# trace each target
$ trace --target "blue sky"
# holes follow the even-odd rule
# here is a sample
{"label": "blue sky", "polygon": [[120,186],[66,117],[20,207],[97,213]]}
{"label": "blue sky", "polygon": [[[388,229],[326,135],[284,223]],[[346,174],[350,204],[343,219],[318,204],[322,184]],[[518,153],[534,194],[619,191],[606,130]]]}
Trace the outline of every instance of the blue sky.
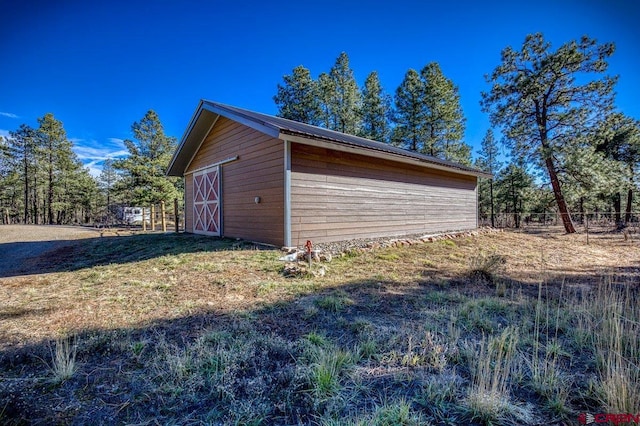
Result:
{"label": "blue sky", "polygon": [[119,1],[96,2],[83,0],[31,1],[0,0],[0,136],[24,123],[36,126],[36,119],[49,111],[62,121],[79,157],[96,174],[104,158],[125,155],[123,139],[132,138],[130,126],[152,108],[159,114],[167,134],[180,138],[201,97],[270,114],[277,113],[272,98],[281,79],[300,63],[310,69],[314,77],[330,68],[341,51],[348,53],[357,80],[361,85],[369,72],[377,70],[386,91],[392,95],[409,68],[419,69],[431,61],[439,62],[444,73],[459,86],[463,110],[467,118],[466,140],[476,151],[490,123],[479,107],[480,92],[489,88],[483,77],[499,65],[501,49],[509,45],[519,49],[527,33],[541,31],[554,47],[586,34],[602,42],[615,41],[617,49],[610,62],[610,73],[619,75],[617,106],[624,113],[640,120],[640,3],[635,0],[443,1],[279,1]]}

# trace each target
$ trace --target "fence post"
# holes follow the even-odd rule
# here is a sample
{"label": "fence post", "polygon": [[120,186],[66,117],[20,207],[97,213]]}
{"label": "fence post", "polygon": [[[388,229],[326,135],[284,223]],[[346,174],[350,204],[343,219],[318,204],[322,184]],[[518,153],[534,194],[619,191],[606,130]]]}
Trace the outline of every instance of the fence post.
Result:
{"label": "fence post", "polygon": [[142,207],[142,228],[146,233],[146,208],[144,207]]}
{"label": "fence post", "polygon": [[155,231],[155,204],[152,204],[150,208],[151,209],[150,218],[150,229],[152,232]]}
{"label": "fence post", "polygon": [[175,232],[178,233],[179,233],[179,220],[178,203],[178,199],[176,198],[174,198],[174,214],[175,228]]}
{"label": "fence post", "polygon": [[585,215],[584,216],[585,221],[586,237],[586,242],[588,246],[589,244],[589,225],[588,214],[587,214]]}
{"label": "fence post", "polygon": [[165,213],[166,215],[165,207],[165,203],[163,199],[161,202],[161,221],[162,231],[165,232],[166,232],[166,220]]}

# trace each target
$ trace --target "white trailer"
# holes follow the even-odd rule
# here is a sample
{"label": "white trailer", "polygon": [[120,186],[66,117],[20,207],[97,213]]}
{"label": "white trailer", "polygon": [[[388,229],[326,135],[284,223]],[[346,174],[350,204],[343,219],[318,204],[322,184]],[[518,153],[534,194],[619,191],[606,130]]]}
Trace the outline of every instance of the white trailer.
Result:
{"label": "white trailer", "polygon": [[[143,207],[121,207],[118,212],[118,219],[124,223],[130,225],[142,224],[143,218]],[[147,208],[144,215],[145,222],[150,223],[150,212],[148,208]]]}

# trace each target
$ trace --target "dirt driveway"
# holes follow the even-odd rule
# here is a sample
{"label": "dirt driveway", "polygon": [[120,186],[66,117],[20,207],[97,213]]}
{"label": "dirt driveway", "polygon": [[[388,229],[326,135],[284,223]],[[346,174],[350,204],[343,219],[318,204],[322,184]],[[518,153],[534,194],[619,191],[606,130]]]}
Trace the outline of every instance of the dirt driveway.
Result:
{"label": "dirt driveway", "polygon": [[[83,239],[100,237],[99,229],[72,226],[40,225],[0,225],[0,278],[10,276],[30,274],[29,265],[35,260],[43,257],[50,252],[67,246],[71,246]],[[49,261],[56,262],[53,258]]]}

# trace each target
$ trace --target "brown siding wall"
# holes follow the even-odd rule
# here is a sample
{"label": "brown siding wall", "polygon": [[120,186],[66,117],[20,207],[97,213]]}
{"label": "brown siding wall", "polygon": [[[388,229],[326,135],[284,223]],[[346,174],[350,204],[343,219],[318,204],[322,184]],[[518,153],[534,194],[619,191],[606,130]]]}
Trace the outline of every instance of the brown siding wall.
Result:
{"label": "brown siding wall", "polygon": [[318,242],[324,242],[381,236],[396,236],[417,233],[431,233],[456,230],[472,229],[476,227],[476,178],[377,159],[294,143],[292,147],[292,175],[291,179],[292,205],[292,244],[303,244],[308,239]]}
{"label": "brown siding wall", "polygon": [[[228,119],[220,117],[194,158],[187,171],[195,170],[238,155],[238,160],[221,166],[223,235],[279,245],[283,243],[284,237],[284,149],[283,142]],[[186,184],[187,198],[186,219],[187,223],[186,230],[192,232],[193,217],[192,194],[192,175],[187,175]],[[262,199],[258,205],[254,200],[257,195]]]}

